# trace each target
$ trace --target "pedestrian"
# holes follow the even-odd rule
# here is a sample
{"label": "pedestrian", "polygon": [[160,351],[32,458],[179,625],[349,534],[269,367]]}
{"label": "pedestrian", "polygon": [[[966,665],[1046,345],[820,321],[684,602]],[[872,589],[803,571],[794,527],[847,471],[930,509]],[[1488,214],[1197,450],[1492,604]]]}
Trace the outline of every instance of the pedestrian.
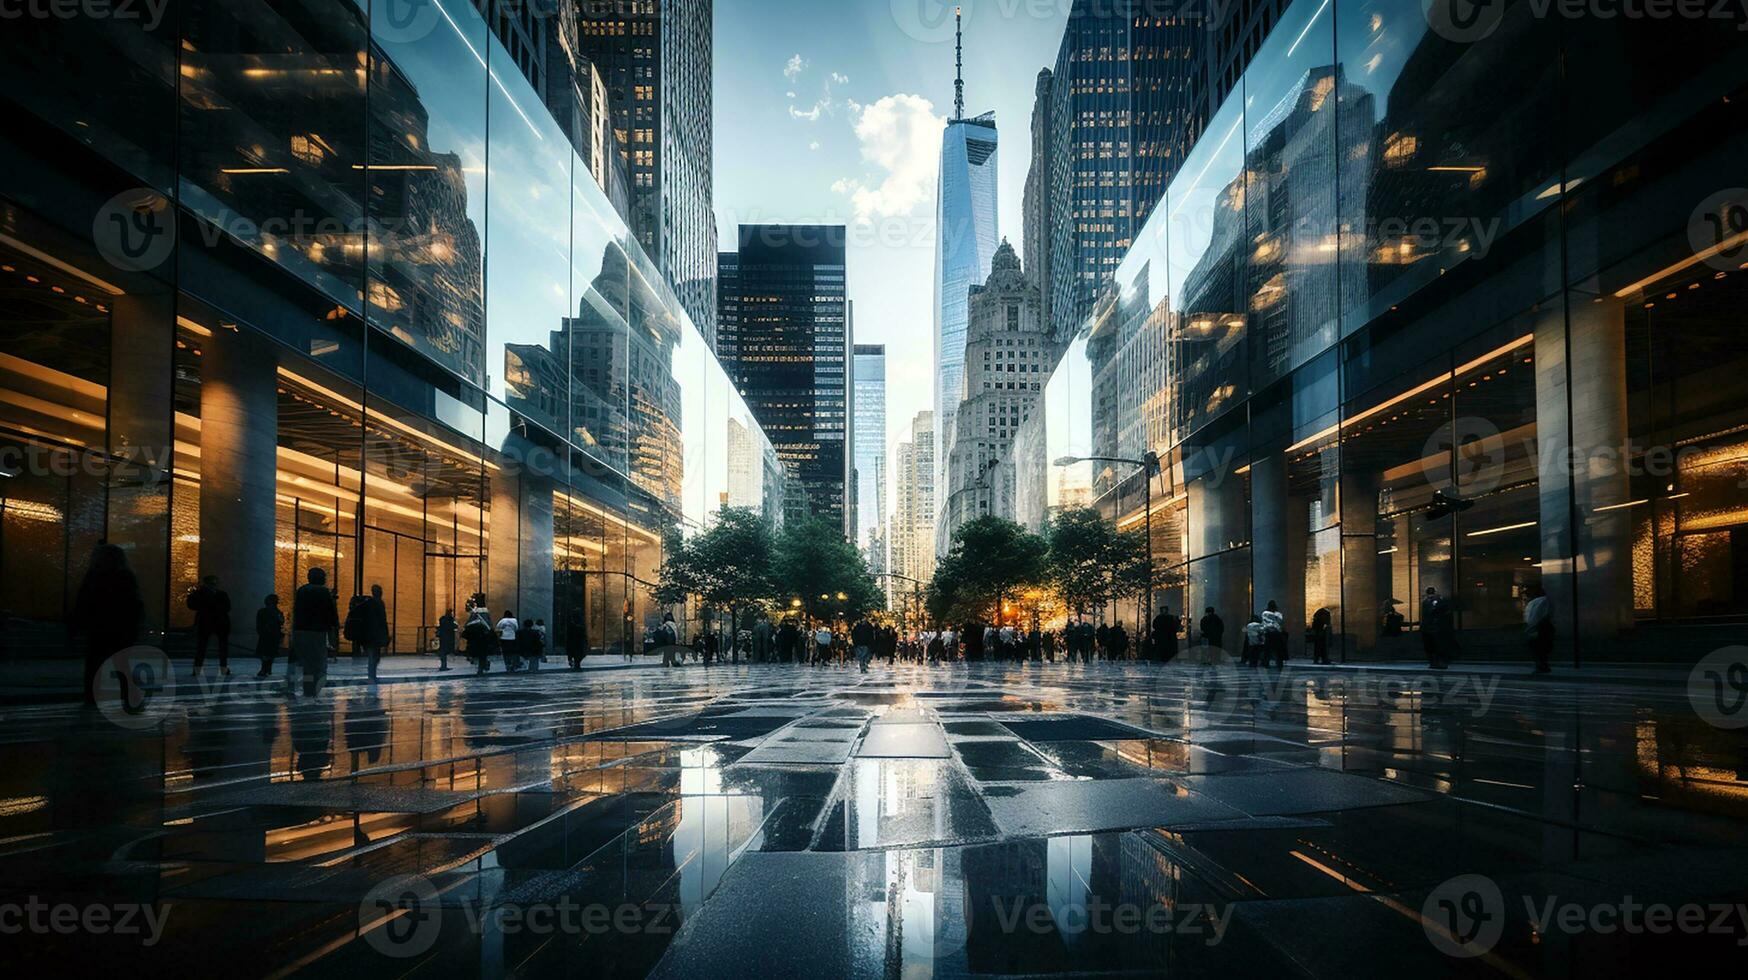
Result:
{"label": "pedestrian", "polygon": [[1539,585],[1531,585],[1527,591],[1529,598],[1524,611],[1525,635],[1535,663],[1535,674],[1551,673],[1551,653],[1554,645],[1555,631],[1551,601]]}
{"label": "pedestrian", "polygon": [[801,639],[799,630],[792,618],[785,618],[776,635],[777,656],[782,663],[794,663],[798,653],[798,645]]}
{"label": "pedestrian", "polygon": [[1329,647],[1332,630],[1332,614],[1328,608],[1319,608],[1315,612],[1309,626],[1308,635],[1312,651],[1314,664],[1330,665]]}
{"label": "pedestrian", "polygon": [[326,677],[329,653],[338,647],[337,633],[340,625],[336,595],[326,586],[327,578],[324,568],[311,568],[307,576],[307,582],[294,593],[292,605],[292,644],[286,677],[288,694],[295,696],[293,686],[294,670],[302,673],[302,686],[306,696],[317,695]]}
{"label": "pedestrian", "polygon": [[831,655],[832,651],[833,633],[827,624],[822,623],[814,633],[814,664],[819,665],[827,662]]}
{"label": "pedestrian", "polygon": [[1203,638],[1204,645],[1208,652],[1208,659],[1211,663],[1219,654],[1215,651],[1223,651],[1223,646],[1225,625],[1213,606],[1208,606],[1198,625]]}
{"label": "pedestrian", "polygon": [[517,655],[522,665],[531,672],[537,671],[544,655],[546,636],[541,619],[535,619],[519,625],[516,635]]}
{"label": "pedestrian", "polygon": [[490,622],[484,606],[474,608],[461,634],[467,655],[475,664],[476,674],[484,674],[488,672],[493,649],[497,644],[498,635]]}
{"label": "pedestrian", "polygon": [[1169,606],[1162,605],[1152,624],[1152,640],[1155,657],[1160,663],[1170,663],[1178,654],[1178,639],[1183,626],[1180,618],[1170,612]]}
{"label": "pedestrian", "polygon": [[453,614],[453,609],[447,609],[440,619],[436,629],[436,636],[438,641],[439,671],[450,671],[449,659],[455,652],[459,630],[457,621]]}
{"label": "pedestrian", "polygon": [[357,651],[367,657],[367,677],[373,682],[377,680],[378,669],[383,652],[389,642],[389,631],[386,607],[381,584],[371,585],[370,594],[354,604],[348,615],[348,638],[357,645]]}
{"label": "pedestrian", "polygon": [[1266,633],[1260,616],[1253,613],[1244,628],[1244,643],[1241,655],[1241,664],[1248,667],[1258,667],[1265,659]]}
{"label": "pedestrian", "polygon": [[1113,624],[1109,633],[1109,637],[1111,648],[1111,660],[1127,660],[1130,644],[1130,639],[1125,628],[1120,621]]}
{"label": "pedestrian", "polygon": [[144,613],[144,606],[137,579],[128,564],[126,553],[117,545],[105,543],[95,548],[78,591],[69,625],[69,646],[76,635],[83,634],[85,643],[83,699],[87,707],[96,705],[96,681],[104,663],[115,654],[136,644]]}
{"label": "pedestrian", "polygon": [[1263,626],[1265,647],[1262,661],[1266,667],[1272,662],[1275,667],[1284,667],[1287,657],[1287,638],[1284,615],[1279,608],[1277,602],[1271,598],[1261,616]]}
{"label": "pedestrian", "polygon": [[195,613],[194,625],[196,640],[193,674],[198,676],[204,664],[209,645],[216,639],[218,648],[220,676],[229,676],[228,661],[229,638],[231,627],[231,602],[227,593],[219,587],[219,581],[216,575],[209,574],[203,577],[201,584],[189,593],[184,604]]}
{"label": "pedestrian", "polygon": [[1446,669],[1454,658],[1454,640],[1453,617],[1448,603],[1435,587],[1428,586],[1421,604],[1421,624],[1422,644],[1431,669]]}
{"label": "pedestrian", "polygon": [[498,639],[498,645],[504,656],[506,671],[512,673],[519,671],[521,664],[519,650],[517,643],[521,625],[512,610],[506,609],[495,625],[494,629]]}
{"label": "pedestrian", "polygon": [[588,652],[586,624],[583,611],[579,605],[573,605],[566,618],[564,641],[569,666],[573,670],[578,670]]}
{"label": "pedestrian", "polygon": [[854,654],[860,673],[867,673],[874,640],[874,628],[864,619],[857,621],[850,632],[854,649]]}
{"label": "pedestrian", "polygon": [[284,638],[285,617],[279,608],[280,598],[275,593],[265,597],[263,605],[256,613],[255,628],[257,638],[256,651],[260,663],[256,678],[264,678],[271,676],[274,662]]}

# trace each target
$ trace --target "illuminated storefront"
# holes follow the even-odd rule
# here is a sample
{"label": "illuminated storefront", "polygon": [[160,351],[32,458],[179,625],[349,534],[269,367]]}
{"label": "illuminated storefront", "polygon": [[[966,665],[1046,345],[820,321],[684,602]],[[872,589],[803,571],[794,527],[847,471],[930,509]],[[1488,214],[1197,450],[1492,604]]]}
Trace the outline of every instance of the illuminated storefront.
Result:
{"label": "illuminated storefront", "polygon": [[[1048,457],[1159,453],[1167,464],[1154,489],[1154,552],[1173,580],[1164,600],[1193,620],[1213,605],[1232,628],[1273,599],[1284,609],[1296,649],[1314,611],[1331,610],[1339,655],[1355,661],[1421,658],[1420,603],[1430,587],[1451,603],[1461,657],[1527,661],[1521,611],[1533,587],[1553,599],[1562,659],[1685,661],[1731,641],[1748,617],[1748,241],[1748,194],[1737,162],[1748,145],[1748,39],[1731,19],[1663,20],[1641,29],[1506,6],[1479,36],[1440,34],[1415,0],[1301,0],[1290,7],[1182,166],[1046,389]],[[1143,520],[1141,478],[1122,466],[1076,465],[1048,476],[1050,509],[1089,499],[1127,527]]]}
{"label": "illuminated storefront", "polygon": [[382,585],[396,653],[429,648],[437,618],[475,596],[555,628],[581,610],[592,648],[634,647],[660,614],[649,595],[666,531],[701,527],[724,504],[776,511],[782,474],[770,445],[682,309],[471,2],[434,0],[429,23],[373,16],[366,0],[315,0],[289,5],[247,0],[186,0],[160,21],[122,18],[13,23],[4,61],[9,124],[0,155],[0,602],[16,649],[54,651],[91,549],[102,540],[123,546],[145,593],[150,641],[179,645],[193,617],[181,598],[207,573],[231,594],[240,635],[269,591],[285,597],[317,566],[344,598]]}

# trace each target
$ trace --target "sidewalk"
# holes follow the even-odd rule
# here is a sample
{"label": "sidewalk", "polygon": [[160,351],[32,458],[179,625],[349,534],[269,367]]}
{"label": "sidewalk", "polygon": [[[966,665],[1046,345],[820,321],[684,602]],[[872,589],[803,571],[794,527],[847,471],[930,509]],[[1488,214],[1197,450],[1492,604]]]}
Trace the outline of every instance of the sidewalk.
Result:
{"label": "sidewalk", "polygon": [[[82,661],[69,658],[33,658],[0,662],[0,705],[64,703],[82,701]],[[440,671],[437,657],[420,655],[390,655],[379,663],[378,685],[466,679],[476,676],[474,666],[462,656],[452,656],[448,672]],[[232,656],[231,677],[221,678],[214,660],[208,662],[198,683],[212,690],[224,685],[235,690],[283,690],[285,660],[276,660],[273,677],[256,679],[259,662],[252,656]],[[368,684],[367,661],[344,654],[329,664],[326,684],[329,688]],[[627,662],[620,654],[597,654],[583,659],[581,670],[587,672],[660,666],[660,659],[641,656]],[[538,671],[519,671],[516,677],[572,673],[563,657],[547,657]],[[179,688],[197,689],[189,660],[175,660],[175,682]],[[490,677],[506,677],[501,659],[494,659]]]}

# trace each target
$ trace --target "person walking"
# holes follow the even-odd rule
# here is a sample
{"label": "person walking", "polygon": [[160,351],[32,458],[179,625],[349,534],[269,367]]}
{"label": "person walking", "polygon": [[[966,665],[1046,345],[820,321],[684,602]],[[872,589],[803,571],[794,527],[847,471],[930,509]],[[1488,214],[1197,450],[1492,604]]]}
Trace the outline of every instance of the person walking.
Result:
{"label": "person walking", "polygon": [[217,576],[209,574],[203,577],[201,584],[189,593],[184,604],[195,613],[194,625],[196,641],[193,675],[198,676],[203,667],[209,645],[216,639],[218,649],[220,676],[230,676],[228,661],[229,638],[231,629],[231,602],[227,593],[220,588]]}
{"label": "person walking", "polygon": [[1530,586],[1527,593],[1530,598],[1526,604],[1523,617],[1526,637],[1535,665],[1534,672],[1538,674],[1551,673],[1550,660],[1555,638],[1552,603],[1541,586]]}
{"label": "person walking", "polygon": [[851,638],[856,662],[861,673],[867,673],[869,664],[872,654],[872,646],[874,639],[874,631],[872,626],[864,619],[856,622],[851,631]]}
{"label": "person walking", "polygon": [[521,665],[517,642],[521,626],[512,610],[506,609],[494,627],[498,640],[498,645],[504,656],[506,671],[512,673],[517,672]]}
{"label": "person walking", "polygon": [[1208,662],[1213,662],[1223,649],[1225,625],[1213,606],[1208,606],[1198,625],[1205,648],[1208,652]]}
{"label": "person walking", "polygon": [[450,671],[449,659],[455,652],[459,631],[458,624],[452,609],[447,609],[440,618],[436,628],[436,635],[438,643],[439,671]]}
{"label": "person walking", "polygon": [[1277,667],[1284,667],[1287,657],[1287,638],[1284,615],[1280,610],[1276,601],[1271,598],[1261,616],[1264,634],[1264,645],[1263,662],[1266,667],[1271,663]]}
{"label": "person walking", "polygon": [[255,618],[256,650],[259,661],[259,667],[256,678],[264,678],[271,676],[274,662],[284,639],[285,618],[279,607],[279,595],[271,594],[265,597],[263,605],[257,612]]}
{"label": "person walking", "polygon": [[324,569],[312,568],[308,573],[307,582],[294,593],[292,605],[292,644],[287,673],[287,693],[293,695],[293,666],[302,673],[302,686],[306,696],[315,696],[320,690],[327,673],[329,651],[337,648],[340,623],[335,594],[326,587],[327,577]]}
{"label": "person walking", "polygon": [[1182,630],[1182,620],[1172,613],[1168,606],[1162,605],[1152,624],[1152,641],[1156,659],[1161,663],[1170,663],[1178,654],[1179,635]]}
{"label": "person walking", "polygon": [[1437,588],[1428,586],[1421,604],[1421,623],[1422,643],[1431,669],[1446,669],[1454,657],[1454,622],[1449,603],[1439,594]]}
{"label": "person walking", "polygon": [[1315,612],[1309,626],[1308,635],[1314,664],[1330,665],[1329,647],[1332,630],[1332,614],[1328,608],[1319,608]]}
{"label": "person walking", "polygon": [[586,625],[582,608],[574,604],[567,614],[564,633],[564,641],[568,664],[572,670],[579,670],[588,652],[588,645]]}
{"label": "person walking", "polygon": [[[367,677],[374,683],[378,678],[378,669],[383,652],[389,642],[389,631],[386,605],[383,599],[383,590],[379,583],[371,586],[370,594],[356,604],[348,618],[349,637],[357,644],[359,652],[367,656]],[[354,615],[358,619],[355,627],[351,621]]]}
{"label": "person walking", "polygon": [[833,633],[827,624],[822,623],[814,633],[814,665],[821,665],[829,661],[832,651]]}
{"label": "person walking", "polygon": [[80,633],[85,639],[83,697],[85,706],[95,706],[98,675],[105,662],[115,654],[136,644],[144,614],[144,606],[137,579],[128,564],[126,553],[119,546],[105,543],[94,549],[86,572],[81,582],[68,625],[69,646]]}
{"label": "person walking", "polygon": [[1127,660],[1130,647],[1130,639],[1125,628],[1120,621],[1113,624],[1109,633],[1111,649],[1111,660]]}
{"label": "person walking", "polygon": [[497,644],[497,634],[490,622],[484,607],[475,607],[461,634],[468,658],[474,662],[477,674],[483,675],[488,672],[493,649]]}

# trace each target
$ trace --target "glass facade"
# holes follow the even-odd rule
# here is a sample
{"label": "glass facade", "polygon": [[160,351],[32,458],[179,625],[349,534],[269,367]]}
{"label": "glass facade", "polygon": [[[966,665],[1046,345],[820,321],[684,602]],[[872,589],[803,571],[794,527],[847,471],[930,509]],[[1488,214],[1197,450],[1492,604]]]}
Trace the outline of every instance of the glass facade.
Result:
{"label": "glass facade", "polygon": [[[1527,661],[1521,610],[1534,589],[1544,589],[1555,607],[1558,660],[1687,661],[1726,643],[1748,617],[1748,394],[1741,379],[1748,201],[1740,175],[1748,62],[1737,18],[1667,19],[1641,30],[1508,6],[1485,36],[1454,39],[1436,32],[1413,0],[1302,0],[1289,6],[1189,154],[1045,388],[1047,457],[1159,453],[1165,465],[1153,488],[1153,547],[1174,609],[1216,607],[1230,625],[1276,600],[1298,645],[1315,611],[1330,610],[1341,658],[1378,661],[1422,658],[1422,599],[1434,588],[1452,611],[1459,657]],[[1084,464],[1050,472],[1044,498],[1052,511],[1090,499],[1126,527],[1144,521],[1142,483],[1127,467]]]}
{"label": "glass facade", "polygon": [[9,131],[0,140],[0,273],[9,283],[0,317],[0,600],[20,648],[53,649],[91,551],[102,540],[123,546],[146,595],[147,641],[179,648],[193,619],[182,597],[207,573],[229,592],[241,633],[268,592],[286,596],[317,566],[343,598],[382,586],[395,653],[429,649],[438,617],[481,594],[489,607],[561,625],[579,611],[592,649],[634,648],[661,614],[649,596],[667,531],[701,528],[724,503],[779,511],[784,481],[773,449],[699,334],[478,11],[468,0],[432,0],[430,19],[389,17],[383,0],[186,0],[164,20],[17,20],[5,35]]}
{"label": "glass facade", "polygon": [[963,397],[964,371],[969,312],[968,291],[988,279],[997,245],[997,194],[998,134],[992,113],[974,119],[951,119],[944,131],[937,202],[935,274],[934,281],[935,404],[937,512],[944,512],[948,481],[947,467],[957,410]]}

